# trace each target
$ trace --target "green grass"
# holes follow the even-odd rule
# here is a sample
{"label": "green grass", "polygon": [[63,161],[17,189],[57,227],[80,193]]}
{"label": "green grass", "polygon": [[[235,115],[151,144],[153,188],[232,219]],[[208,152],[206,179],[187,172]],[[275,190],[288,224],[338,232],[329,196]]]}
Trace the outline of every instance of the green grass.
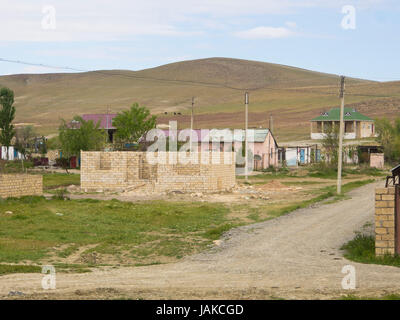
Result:
{"label": "green grass", "polygon": [[33,168],[33,162],[29,161],[24,161],[24,170],[22,170],[22,163],[20,160],[16,160],[10,161],[0,160],[0,171],[4,173],[23,173],[27,169]]}
{"label": "green grass", "polygon": [[[42,266],[34,265],[18,265],[4,264],[0,264],[0,276],[2,275],[18,273],[42,273]],[[85,266],[73,264],[65,264],[55,263],[54,266],[57,272],[63,272],[84,273],[91,272],[91,270]]]}
{"label": "green grass", "polygon": [[380,297],[362,297],[354,295],[346,295],[341,297],[340,299],[343,300],[400,300],[400,295],[398,294],[391,294]]}
{"label": "green grass", "polygon": [[52,189],[65,186],[74,185],[80,185],[80,174],[55,173],[45,173],[47,174],[43,174],[43,185],[44,189]]}
{"label": "green grass", "polygon": [[[373,179],[365,179],[367,180],[362,180],[350,182],[342,185],[342,192],[345,193],[346,193],[354,189],[365,185],[371,183],[375,182],[375,180]],[[331,189],[336,190],[336,186],[332,187],[330,187]]]}
{"label": "green grass", "polygon": [[[337,168],[330,167],[323,163],[319,163],[304,167],[301,167],[302,171],[292,169],[291,171],[286,168],[276,169],[270,169],[264,170],[261,174],[249,176],[249,181],[253,184],[263,183],[270,180],[290,178],[315,178],[333,180],[337,178]],[[368,167],[352,168],[344,166],[342,173],[343,178],[354,176],[364,176],[362,175],[377,177],[388,176],[388,171]],[[322,182],[316,181],[304,181],[288,182],[282,181],[283,184],[294,185],[317,184]],[[240,176],[236,179],[242,180],[246,177]]]}
{"label": "green grass", "polygon": [[379,257],[375,256],[375,237],[373,236],[357,233],[354,239],[343,245],[341,249],[345,251],[344,256],[348,259],[352,261],[368,264],[372,264],[387,265],[391,266],[400,267],[400,256],[396,256],[386,255]]}
{"label": "green grass", "polygon": [[[291,178],[299,178],[303,177],[304,178],[306,176],[298,176],[296,172],[280,172],[274,173],[266,172],[268,173],[263,173],[255,175],[249,176],[249,181],[253,184],[265,183],[265,181],[280,179]],[[246,178],[243,176],[237,176],[236,179],[240,180],[244,180]]]}
{"label": "green grass", "polygon": [[[219,239],[223,233],[233,228],[244,224],[243,220],[229,217],[230,211],[235,208],[215,203],[153,201],[134,203],[115,200],[104,201],[91,199],[72,200],[52,199],[48,200],[43,197],[28,196],[17,199],[11,198],[0,201],[0,216],[2,228],[0,228],[0,263],[41,263],[49,261],[56,265],[55,258],[66,259],[84,246],[90,246],[79,255],[86,258],[79,264],[58,264],[58,269],[75,272],[88,272],[88,267],[101,265],[101,263],[91,259],[91,255],[110,255],[125,265],[145,265],[161,262],[160,257],[180,259],[185,256],[202,250],[214,240]],[[247,210],[250,221],[262,221],[260,216],[266,212],[270,219],[330,198],[336,201],[344,198],[335,196],[335,187],[320,188],[318,195],[309,200],[271,209],[270,205],[254,208],[246,206],[242,208]],[[344,193],[375,180],[363,180],[342,185]],[[9,210],[13,214],[4,214]]]}
{"label": "green grass", "polygon": [[[203,247],[209,243],[212,235],[219,234],[216,230],[227,222],[226,214],[230,211],[222,205],[197,203],[176,203],[157,201],[146,203],[139,203],[121,202],[117,200],[103,201],[89,200],[47,200],[41,197],[24,197],[20,199],[8,199],[0,202],[0,217],[2,224],[0,231],[0,262],[39,261],[47,257],[51,248],[68,243],[72,248],[61,251],[59,255],[65,257],[75,251],[77,246],[93,244],[98,246],[90,251],[117,255],[124,251],[153,245],[152,253],[156,253],[160,255],[180,257]],[[4,215],[5,211],[12,211],[13,215]]]}
{"label": "green grass", "polygon": [[[329,167],[323,163],[319,163],[313,165],[308,168],[309,174],[308,172],[307,176],[316,178],[327,179],[337,179],[337,168]],[[362,175],[378,177],[388,175],[387,171],[374,168],[366,167],[362,166],[357,168],[351,168],[344,166],[342,173],[342,177],[345,177],[349,175]]]}
{"label": "green grass", "polygon": [[329,182],[321,181],[283,181],[282,184],[289,186],[299,186],[310,185],[314,185],[326,183],[330,183]]}
{"label": "green grass", "polygon": [[[321,188],[318,190],[312,190],[313,194],[317,192],[320,194],[310,199],[300,202],[296,202],[292,204],[285,206],[277,208],[271,209],[269,205],[264,206],[256,208],[250,208],[251,213],[247,217],[252,220],[258,222],[267,220],[281,216],[289,213],[296,210],[308,207],[316,203],[320,202],[325,201],[324,204],[328,204],[350,198],[345,194],[354,189],[365,185],[373,182],[376,180],[370,179],[347,183],[342,185],[342,194],[337,196],[336,191],[336,186],[329,186]],[[267,219],[260,219],[261,213],[267,213]]]}
{"label": "green grass", "polygon": [[203,234],[204,236],[205,237],[212,240],[216,240],[220,238],[222,235],[222,234],[231,229],[235,227],[237,227],[242,224],[239,224],[228,223],[217,227],[210,229]]}
{"label": "green grass", "polygon": [[40,266],[28,265],[14,265],[0,264],[0,275],[10,274],[15,273],[39,273],[43,270],[42,269]]}
{"label": "green grass", "polygon": [[352,174],[357,174],[366,175],[370,176],[381,177],[389,175],[389,172],[385,170],[381,170],[376,168],[366,167],[359,167],[361,168],[353,169],[345,169],[347,173]]}

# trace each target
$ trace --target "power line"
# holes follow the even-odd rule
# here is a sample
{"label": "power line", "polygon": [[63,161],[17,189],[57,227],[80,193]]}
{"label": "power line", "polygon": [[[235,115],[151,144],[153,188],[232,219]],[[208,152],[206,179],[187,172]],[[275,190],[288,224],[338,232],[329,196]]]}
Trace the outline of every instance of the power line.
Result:
{"label": "power line", "polygon": [[[285,90],[285,88],[278,88],[268,85],[250,88],[240,88],[218,83],[199,81],[188,80],[170,79],[151,77],[141,76],[137,75],[116,73],[111,71],[91,70],[82,69],[73,67],[65,66],[58,66],[36,63],[29,62],[25,61],[0,58],[0,62],[4,62],[27,65],[43,67],[52,69],[63,70],[68,70],[78,72],[89,72],[98,73],[107,76],[116,76],[124,78],[130,78],[146,80],[152,80],[157,81],[178,83],[189,84],[194,84],[206,86],[222,87],[225,88],[240,91],[254,91],[264,89],[268,89]],[[284,81],[279,81],[278,84],[280,84],[310,80],[310,76],[306,78],[303,78]]]}
{"label": "power line", "polygon": [[[283,88],[269,85],[254,87],[240,88],[219,83],[189,80],[169,79],[153,77],[149,77],[137,75],[116,73],[111,71],[91,70],[84,69],[66,66],[58,66],[38,63],[34,63],[25,61],[0,58],[0,62],[3,62],[19,64],[42,67],[59,70],[68,70],[76,72],[91,72],[100,74],[106,76],[114,76],[122,78],[148,80],[172,83],[179,83],[187,85],[193,84],[210,87],[216,87],[229,89],[237,91],[247,91],[270,90],[279,90],[283,91],[292,90],[309,93],[336,95],[334,92],[320,92],[315,90],[310,90],[306,88],[299,87],[289,88]],[[276,85],[313,80],[310,76],[305,78],[295,79],[283,81],[278,81]],[[379,95],[373,95],[358,93],[348,93],[347,95],[353,96],[378,97],[389,97],[391,96]],[[352,88],[371,85],[375,82],[354,84],[348,86]],[[336,76],[331,76],[333,80]],[[318,81],[318,78],[314,79]]]}

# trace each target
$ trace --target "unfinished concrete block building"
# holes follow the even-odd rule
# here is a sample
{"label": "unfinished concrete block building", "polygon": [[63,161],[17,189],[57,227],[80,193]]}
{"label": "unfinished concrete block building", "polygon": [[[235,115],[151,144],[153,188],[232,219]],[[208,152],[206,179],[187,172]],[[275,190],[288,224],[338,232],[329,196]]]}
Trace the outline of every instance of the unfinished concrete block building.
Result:
{"label": "unfinished concrete block building", "polygon": [[187,192],[217,192],[229,190],[235,186],[235,161],[233,152],[203,153],[196,153],[191,157],[198,160],[187,163],[178,160],[183,155],[179,152],[160,152],[150,154],[154,158],[165,159],[165,161],[148,162],[148,152],[85,152],[81,151],[81,189],[86,192],[112,190],[116,191],[131,190],[137,190],[143,192],[170,192],[174,191]]}

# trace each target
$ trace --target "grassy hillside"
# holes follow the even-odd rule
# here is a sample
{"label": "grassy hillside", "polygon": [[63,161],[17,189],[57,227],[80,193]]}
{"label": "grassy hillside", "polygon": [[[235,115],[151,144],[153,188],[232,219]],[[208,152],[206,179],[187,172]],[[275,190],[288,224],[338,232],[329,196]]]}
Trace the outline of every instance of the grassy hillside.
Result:
{"label": "grassy hillside", "polygon": [[[17,123],[33,123],[45,134],[55,132],[61,118],[68,119],[77,114],[96,112],[106,112],[108,106],[112,112],[128,108],[132,102],[138,102],[150,108],[154,114],[159,114],[159,122],[164,123],[171,119],[177,119],[180,127],[187,127],[189,122],[191,96],[196,96],[196,113],[195,124],[196,128],[207,127],[240,127],[243,123],[243,96],[245,89],[250,91],[249,121],[251,126],[268,126],[268,117],[273,114],[276,135],[282,140],[307,138],[309,128],[309,120],[327,108],[338,105],[338,76],[315,72],[292,67],[260,62],[221,58],[211,58],[199,60],[180,62],[140,71],[115,70],[68,74],[13,75],[0,77],[0,86],[8,86],[16,92]],[[356,107],[362,112],[372,117],[397,114],[400,106],[400,82],[380,83],[357,79],[347,79],[346,103]],[[174,116],[172,112],[180,111],[182,116]],[[164,112],[169,112],[165,117]]]}

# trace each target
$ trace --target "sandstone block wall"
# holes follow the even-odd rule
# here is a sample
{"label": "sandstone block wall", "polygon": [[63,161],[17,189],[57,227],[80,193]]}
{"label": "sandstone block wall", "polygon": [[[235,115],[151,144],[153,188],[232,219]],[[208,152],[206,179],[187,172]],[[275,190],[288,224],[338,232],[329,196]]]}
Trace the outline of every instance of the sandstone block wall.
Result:
{"label": "sandstone block wall", "polygon": [[383,169],[384,167],[384,154],[382,153],[371,153],[370,156],[370,167],[374,167],[379,169]]}
{"label": "sandstone block wall", "polygon": [[30,195],[39,195],[39,196],[43,194],[43,177],[40,175],[16,174],[0,174],[0,198],[14,197],[18,197]]}
{"label": "sandstone block wall", "polygon": [[375,194],[375,231],[376,235],[375,244],[375,252],[377,256],[385,255],[385,253],[394,254],[395,252],[395,187],[389,187],[387,188],[377,188]]}
{"label": "sandstone block wall", "polygon": [[196,153],[193,159],[197,159],[197,163],[190,163],[184,164],[177,161],[182,155],[178,152],[165,152],[153,153],[152,156],[164,158],[165,162],[152,163],[148,161],[146,152],[81,152],[81,189],[87,192],[94,191],[115,190],[119,191],[126,190],[135,190],[147,192],[167,192],[171,191],[190,192],[216,192],[232,189],[235,184],[235,164],[233,152],[223,152],[212,155],[211,152]]}

